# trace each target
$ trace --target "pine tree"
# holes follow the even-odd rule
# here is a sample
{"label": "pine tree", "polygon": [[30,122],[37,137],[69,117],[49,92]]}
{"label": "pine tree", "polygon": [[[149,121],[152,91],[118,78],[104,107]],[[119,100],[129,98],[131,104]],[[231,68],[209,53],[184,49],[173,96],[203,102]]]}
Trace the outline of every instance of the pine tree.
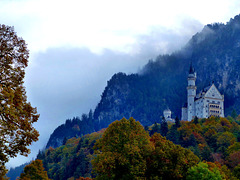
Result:
{"label": "pine tree", "polygon": [[162,123],[160,128],[160,132],[162,136],[166,136],[168,132],[168,125],[166,120],[163,116],[162,121]]}

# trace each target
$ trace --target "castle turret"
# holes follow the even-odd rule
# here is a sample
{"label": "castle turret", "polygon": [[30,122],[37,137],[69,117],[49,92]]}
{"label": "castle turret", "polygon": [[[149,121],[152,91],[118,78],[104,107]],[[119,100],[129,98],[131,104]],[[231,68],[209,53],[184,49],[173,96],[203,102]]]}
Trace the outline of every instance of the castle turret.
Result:
{"label": "castle turret", "polygon": [[188,80],[187,92],[188,104],[188,109],[187,107],[188,115],[188,121],[190,121],[194,118],[195,114],[195,105],[194,100],[196,96],[196,91],[197,87],[195,86],[196,76],[196,71],[195,73],[193,66],[192,68],[192,63],[191,63],[189,71]]}
{"label": "castle turret", "polygon": [[169,108],[163,111],[164,117],[166,120],[167,121],[172,121],[171,114],[171,110]]}

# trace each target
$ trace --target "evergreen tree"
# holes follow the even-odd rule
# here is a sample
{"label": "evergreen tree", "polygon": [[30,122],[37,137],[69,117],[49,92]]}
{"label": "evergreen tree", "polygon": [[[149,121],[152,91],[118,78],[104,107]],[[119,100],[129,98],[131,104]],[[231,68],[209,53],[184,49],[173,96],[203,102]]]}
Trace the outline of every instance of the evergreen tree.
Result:
{"label": "evergreen tree", "polygon": [[168,132],[168,125],[166,120],[163,116],[162,121],[162,123],[160,128],[160,132],[162,136],[166,136]]}
{"label": "evergreen tree", "polygon": [[151,137],[154,133],[158,132],[156,133],[160,133],[160,125],[155,122],[155,124],[153,126],[151,131],[149,133]]}
{"label": "evergreen tree", "polygon": [[175,124],[176,128],[179,128],[181,126],[180,121],[177,115],[175,119]]}
{"label": "evergreen tree", "polygon": [[68,138],[64,137],[62,145],[65,145],[67,141],[67,139]]}
{"label": "evergreen tree", "polygon": [[198,117],[196,115],[194,118],[194,124],[198,124]]}
{"label": "evergreen tree", "polygon": [[231,114],[231,117],[235,119],[236,119],[238,115],[237,114],[236,110],[234,108]]}
{"label": "evergreen tree", "polygon": [[168,139],[174,143],[177,144],[181,143],[179,141],[180,135],[178,131],[177,130],[176,125],[172,125],[168,132],[166,138],[167,136],[167,140]]}

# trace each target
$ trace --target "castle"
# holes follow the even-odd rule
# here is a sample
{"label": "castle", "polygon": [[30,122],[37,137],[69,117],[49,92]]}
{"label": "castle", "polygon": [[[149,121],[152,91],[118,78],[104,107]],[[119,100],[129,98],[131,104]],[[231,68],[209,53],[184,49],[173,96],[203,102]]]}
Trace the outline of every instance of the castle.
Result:
{"label": "castle", "polygon": [[203,118],[207,118],[211,116],[215,116],[224,117],[224,95],[221,95],[220,93],[213,83],[207,87],[202,90],[196,95],[196,91],[197,87],[195,85],[196,77],[196,73],[193,68],[191,63],[188,77],[187,96],[187,104],[186,102],[183,108],[182,106],[182,115],[181,120],[186,120],[191,121],[194,117]]}
{"label": "castle", "polygon": [[171,111],[168,107],[167,109],[163,111],[164,119],[165,117],[166,121],[174,122],[173,121],[173,119],[171,117]]}

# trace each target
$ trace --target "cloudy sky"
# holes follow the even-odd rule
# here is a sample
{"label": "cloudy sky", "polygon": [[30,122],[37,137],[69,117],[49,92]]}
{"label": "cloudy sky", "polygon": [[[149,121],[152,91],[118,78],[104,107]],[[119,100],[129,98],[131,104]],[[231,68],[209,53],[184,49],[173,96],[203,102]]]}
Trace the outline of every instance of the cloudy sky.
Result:
{"label": "cloudy sky", "polygon": [[203,0],[199,1],[187,0],[93,0],[4,0],[0,0],[0,23],[16,27],[15,30],[27,43],[30,51],[29,66],[26,70],[25,84],[29,101],[37,108],[41,116],[35,126],[41,134],[39,141],[31,146],[32,152],[29,158],[18,157],[10,161],[9,166],[16,166],[36,156],[37,151],[45,146],[50,135],[56,127],[65,122],[66,119],[75,116],[79,116],[83,113],[88,113],[90,109],[94,109],[107,82],[113,74],[118,72],[135,73],[150,59],[154,59],[159,54],[170,53],[182,47],[194,34],[202,29],[205,24],[216,22],[226,23],[231,18],[240,13],[240,0]]}

